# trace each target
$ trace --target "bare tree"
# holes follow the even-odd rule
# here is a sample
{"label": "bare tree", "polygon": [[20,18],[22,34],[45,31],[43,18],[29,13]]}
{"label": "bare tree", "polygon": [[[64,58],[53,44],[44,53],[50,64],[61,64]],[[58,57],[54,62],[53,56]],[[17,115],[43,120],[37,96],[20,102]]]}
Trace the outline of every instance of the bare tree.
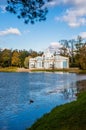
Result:
{"label": "bare tree", "polygon": [[74,62],[74,51],[75,43],[76,43],[75,39],[71,39],[70,41],[69,39],[70,48],[71,48],[70,52],[71,58],[71,64],[75,63]]}

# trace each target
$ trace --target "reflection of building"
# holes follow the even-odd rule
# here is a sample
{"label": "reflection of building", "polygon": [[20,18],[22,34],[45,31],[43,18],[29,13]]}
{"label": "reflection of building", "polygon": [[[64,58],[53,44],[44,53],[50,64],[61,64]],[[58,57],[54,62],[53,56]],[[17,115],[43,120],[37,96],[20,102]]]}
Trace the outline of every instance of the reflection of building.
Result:
{"label": "reflection of building", "polygon": [[52,53],[51,54],[49,50],[48,50],[46,51],[45,51],[43,55],[41,57],[39,56],[34,58],[30,58],[29,61],[29,66],[30,70],[32,68],[43,68],[41,69],[45,68],[43,69],[56,68],[60,69],[63,68],[69,68],[69,58],[68,57],[64,57],[59,55],[56,55]]}

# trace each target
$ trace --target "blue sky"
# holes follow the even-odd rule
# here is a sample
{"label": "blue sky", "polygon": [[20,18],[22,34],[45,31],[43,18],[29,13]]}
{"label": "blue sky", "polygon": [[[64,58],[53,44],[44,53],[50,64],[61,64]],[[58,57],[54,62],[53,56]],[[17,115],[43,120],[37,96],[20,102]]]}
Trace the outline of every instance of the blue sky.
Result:
{"label": "blue sky", "polygon": [[86,38],[86,0],[54,0],[46,5],[49,9],[49,12],[48,12],[46,21],[42,22],[38,22],[33,25],[29,24],[25,25],[22,19],[19,20],[16,16],[16,15],[6,12],[4,8],[6,4],[6,0],[0,0],[0,48],[19,49],[25,49],[27,50],[32,49],[38,51],[43,51],[51,44],[56,45],[54,44],[58,44],[59,41],[63,39],[71,39],[76,37],[79,35],[80,35],[84,38]]}

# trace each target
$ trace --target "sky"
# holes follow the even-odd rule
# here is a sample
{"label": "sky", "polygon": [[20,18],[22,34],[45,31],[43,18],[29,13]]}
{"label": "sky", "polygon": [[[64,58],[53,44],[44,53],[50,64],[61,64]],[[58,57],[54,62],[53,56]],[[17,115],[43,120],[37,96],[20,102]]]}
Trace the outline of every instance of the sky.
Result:
{"label": "sky", "polygon": [[27,50],[31,49],[37,51],[44,51],[47,47],[51,45],[55,45],[59,44],[59,41],[65,39],[70,40],[68,39],[72,39],[78,36],[79,35],[86,39],[86,0],[53,0],[45,5],[46,6],[47,6],[49,11],[46,17],[47,17],[46,21],[41,22],[37,22],[33,25],[29,23],[30,24],[24,24],[24,23],[23,19],[18,19],[16,15],[10,13],[5,10],[6,2],[6,0],[0,0],[0,48],[5,49],[5,48],[12,49],[16,49],[23,50],[23,49]]}

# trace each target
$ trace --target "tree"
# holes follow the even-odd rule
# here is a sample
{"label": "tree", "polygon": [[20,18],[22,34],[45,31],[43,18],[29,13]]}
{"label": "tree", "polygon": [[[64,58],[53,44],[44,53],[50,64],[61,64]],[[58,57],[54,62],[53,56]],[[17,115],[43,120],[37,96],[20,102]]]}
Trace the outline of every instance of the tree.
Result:
{"label": "tree", "polygon": [[79,60],[80,68],[82,69],[86,69],[86,42],[80,49],[80,55]]}
{"label": "tree", "polygon": [[82,42],[83,40],[81,36],[78,36],[77,39],[76,45],[77,53],[82,46],[84,44]]}
{"label": "tree", "polygon": [[2,51],[0,47],[0,65],[1,67],[2,59]]}
{"label": "tree", "polygon": [[1,66],[6,67],[11,66],[11,50],[7,49],[5,49],[2,51],[1,58]]}
{"label": "tree", "polygon": [[80,52],[83,45],[83,41],[82,43],[83,40],[81,36],[78,36],[77,39],[75,46],[76,49],[75,52],[76,53],[75,58],[76,65],[80,67],[80,65],[79,60],[81,56]]}
{"label": "tree", "polygon": [[40,50],[38,53],[38,56],[42,56],[43,54],[42,50],[41,52]]}
{"label": "tree", "polygon": [[75,39],[71,39],[70,41],[69,39],[70,49],[70,58],[71,66],[75,65],[74,64],[74,54],[75,42],[76,42]]}
{"label": "tree", "polygon": [[36,51],[32,51],[31,56],[33,58],[38,56],[38,53]]}
{"label": "tree", "polygon": [[20,60],[19,56],[20,56],[18,51],[16,50],[14,50],[12,56],[12,66],[16,66],[19,67],[21,66],[20,62],[21,64]]}
{"label": "tree", "polygon": [[24,67],[24,61],[27,56],[29,56],[29,52],[25,50],[22,50],[20,51],[19,52],[20,57],[19,55],[21,67]]}
{"label": "tree", "polygon": [[48,11],[48,10],[45,5],[47,4],[45,3],[52,1],[50,0],[7,0],[8,4],[6,8],[6,10],[12,13],[17,14],[18,19],[19,18],[23,18],[25,23],[26,23],[26,24],[30,22],[31,23],[33,24],[35,21],[41,21],[46,20],[46,15]]}
{"label": "tree", "polygon": [[26,57],[24,62],[24,66],[25,68],[29,68],[29,61],[30,57]]}
{"label": "tree", "polygon": [[69,56],[69,44],[67,40],[61,40],[60,42],[62,46],[60,49],[60,54],[63,56]]}

